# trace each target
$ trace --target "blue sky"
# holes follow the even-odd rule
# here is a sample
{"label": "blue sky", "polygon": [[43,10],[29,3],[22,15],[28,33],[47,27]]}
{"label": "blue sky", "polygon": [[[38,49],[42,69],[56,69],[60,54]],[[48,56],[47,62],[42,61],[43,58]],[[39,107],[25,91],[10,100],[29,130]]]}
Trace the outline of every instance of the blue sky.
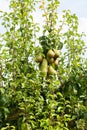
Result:
{"label": "blue sky", "polygon": [[77,14],[78,17],[86,17],[87,19],[87,0],[60,0],[60,8],[61,10],[65,9],[69,9],[73,12]]}
{"label": "blue sky", "polygon": [[66,9],[67,11],[68,9],[72,11],[71,12],[76,14],[78,16],[79,20],[79,31],[81,32],[85,32],[87,36],[87,0],[60,0],[60,4],[59,11],[61,14],[61,11]]}

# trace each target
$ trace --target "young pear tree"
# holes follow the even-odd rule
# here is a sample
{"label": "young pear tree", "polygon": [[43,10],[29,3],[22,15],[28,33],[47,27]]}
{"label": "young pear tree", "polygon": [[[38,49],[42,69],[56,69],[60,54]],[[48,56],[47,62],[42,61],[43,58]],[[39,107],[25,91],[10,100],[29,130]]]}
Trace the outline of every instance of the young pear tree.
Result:
{"label": "young pear tree", "polygon": [[[86,130],[87,126],[87,86],[86,88],[87,82],[87,61],[83,58],[85,47],[85,43],[83,39],[84,33],[80,34],[78,31],[78,17],[74,14],[72,14],[69,10],[65,11],[64,9],[61,20],[58,14],[58,8],[60,4],[59,0],[43,0],[39,1],[33,0],[10,0],[10,12],[1,12],[2,25],[5,29],[5,33],[1,34],[0,55],[0,107],[0,129],[2,130],[6,129],[21,130],[77,130]],[[38,32],[40,28],[34,21],[33,14],[36,10],[35,9],[38,5],[41,12],[42,10],[42,16],[45,22],[44,22],[41,35],[39,37]]]}

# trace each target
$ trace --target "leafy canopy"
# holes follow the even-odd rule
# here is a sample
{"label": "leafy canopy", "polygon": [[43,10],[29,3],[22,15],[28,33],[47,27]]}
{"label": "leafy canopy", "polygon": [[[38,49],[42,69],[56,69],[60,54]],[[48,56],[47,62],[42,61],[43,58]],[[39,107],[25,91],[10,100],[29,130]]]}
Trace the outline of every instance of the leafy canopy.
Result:
{"label": "leafy canopy", "polygon": [[[0,16],[2,20],[2,24],[5,29],[5,33],[0,35],[0,130],[6,130],[10,129],[15,130],[61,130],[86,130],[87,126],[87,59],[83,57],[86,50],[85,43],[83,39],[84,35],[82,32],[81,35],[78,31],[78,17],[70,12],[70,10],[64,10],[62,15],[62,19],[59,19],[58,12],[58,8],[61,3],[57,0],[43,0],[39,1],[33,0],[11,0],[9,8],[10,8],[10,12],[1,12]],[[42,10],[42,16],[44,19],[42,31],[40,36],[37,34],[40,30],[40,26],[34,22],[33,13],[38,7],[40,12]],[[59,57],[51,57],[48,53],[50,49],[53,54],[55,49],[60,51]],[[41,61],[40,58],[38,64],[35,59],[40,54],[45,61],[46,62]],[[59,60],[56,66],[53,61],[57,58]],[[49,68],[51,68],[51,72],[48,73]]]}

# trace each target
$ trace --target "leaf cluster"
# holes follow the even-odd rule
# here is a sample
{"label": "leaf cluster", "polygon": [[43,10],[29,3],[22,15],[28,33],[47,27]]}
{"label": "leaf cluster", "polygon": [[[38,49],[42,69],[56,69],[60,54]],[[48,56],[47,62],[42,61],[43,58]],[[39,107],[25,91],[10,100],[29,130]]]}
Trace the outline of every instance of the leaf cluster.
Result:
{"label": "leaf cluster", "polygon": [[[78,34],[78,20],[77,16],[69,11],[63,11],[63,19],[59,23],[58,27],[56,26],[58,21],[57,8],[59,5],[59,0],[51,0],[41,1],[40,9],[45,13],[48,11],[47,15],[44,15],[45,20],[45,24],[43,28],[42,36],[37,36],[38,31],[39,27],[33,22],[32,12],[35,11],[35,5],[38,5],[37,1],[31,0],[11,0],[10,6],[11,10],[9,13],[5,12],[1,12],[1,17],[3,21],[2,24],[6,30],[4,34],[1,35],[0,44],[0,130],[6,130],[10,129],[15,130],[87,130],[87,59],[83,58],[84,54],[85,43],[83,39],[83,34]],[[48,49],[56,48],[61,50],[61,54],[60,61],[56,69],[58,73],[55,75],[44,77],[41,75],[38,64],[34,60],[35,56],[40,52],[43,53],[47,53]],[[41,46],[36,46],[37,39]],[[62,31],[66,26],[66,32]],[[47,8],[44,8],[46,2]]]}

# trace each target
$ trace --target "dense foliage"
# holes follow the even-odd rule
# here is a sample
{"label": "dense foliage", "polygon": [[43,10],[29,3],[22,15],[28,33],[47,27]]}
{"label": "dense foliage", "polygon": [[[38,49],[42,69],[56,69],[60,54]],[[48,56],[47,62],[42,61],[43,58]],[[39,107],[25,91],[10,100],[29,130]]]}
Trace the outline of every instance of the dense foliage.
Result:
{"label": "dense foliage", "polygon": [[[84,39],[83,41],[84,34],[78,34],[78,19],[76,15],[71,13],[69,10],[63,12],[61,19],[58,15],[58,8],[60,4],[58,0],[43,0],[39,1],[31,0],[10,0],[10,12],[1,12],[2,25],[6,29],[4,34],[1,34],[0,41],[0,129],[3,130],[87,130],[87,60],[84,56],[86,49]],[[44,19],[43,30],[41,29],[37,23],[34,23],[34,19],[32,13],[35,12],[35,8],[42,12],[42,18]],[[55,49],[59,51],[59,56],[56,54],[54,58]],[[55,65],[54,61],[57,57],[58,60]],[[49,56],[49,50],[52,51]],[[41,35],[38,34],[39,30]]]}

